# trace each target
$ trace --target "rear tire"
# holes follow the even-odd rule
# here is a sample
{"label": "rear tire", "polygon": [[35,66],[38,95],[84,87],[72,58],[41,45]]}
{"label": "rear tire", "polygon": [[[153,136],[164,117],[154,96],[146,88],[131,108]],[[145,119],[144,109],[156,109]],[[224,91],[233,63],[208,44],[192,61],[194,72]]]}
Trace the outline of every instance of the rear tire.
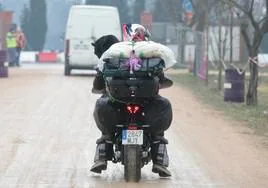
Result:
{"label": "rear tire", "polygon": [[125,145],[124,148],[124,173],[125,181],[129,182],[127,181],[137,182],[140,180],[141,176],[141,147],[138,145]]}
{"label": "rear tire", "polygon": [[70,76],[71,71],[70,66],[66,63],[65,62],[64,73],[65,76]]}

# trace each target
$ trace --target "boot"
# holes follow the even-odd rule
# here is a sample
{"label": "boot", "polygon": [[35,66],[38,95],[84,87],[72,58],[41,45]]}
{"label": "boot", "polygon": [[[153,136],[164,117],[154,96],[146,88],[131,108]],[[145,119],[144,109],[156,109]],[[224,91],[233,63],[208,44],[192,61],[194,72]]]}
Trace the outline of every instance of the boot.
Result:
{"label": "boot", "polygon": [[97,161],[95,161],[95,162],[92,166],[90,170],[91,171],[95,173],[101,174],[102,170],[106,170],[107,168],[107,161],[101,160]]}
{"label": "boot", "polygon": [[95,155],[94,159],[94,163],[90,170],[90,171],[101,174],[102,170],[107,170],[107,161],[112,159],[113,153],[113,145],[112,143],[108,143],[105,141],[101,139],[100,138],[97,142],[96,152]]}
{"label": "boot", "polygon": [[153,164],[152,172],[157,173],[158,173],[160,177],[170,177],[171,175],[171,173],[167,168],[169,164],[169,158],[167,152],[166,143],[163,141],[156,141],[158,142],[154,142],[151,147],[151,151]]}

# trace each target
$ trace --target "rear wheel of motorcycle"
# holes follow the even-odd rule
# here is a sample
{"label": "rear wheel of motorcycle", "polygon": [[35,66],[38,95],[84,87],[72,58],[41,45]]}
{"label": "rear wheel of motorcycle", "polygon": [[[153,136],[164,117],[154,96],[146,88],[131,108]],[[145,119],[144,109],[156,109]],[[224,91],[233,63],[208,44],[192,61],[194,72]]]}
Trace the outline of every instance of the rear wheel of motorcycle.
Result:
{"label": "rear wheel of motorcycle", "polygon": [[138,145],[125,145],[124,148],[124,176],[126,181],[137,182],[140,180],[141,176],[141,147]]}

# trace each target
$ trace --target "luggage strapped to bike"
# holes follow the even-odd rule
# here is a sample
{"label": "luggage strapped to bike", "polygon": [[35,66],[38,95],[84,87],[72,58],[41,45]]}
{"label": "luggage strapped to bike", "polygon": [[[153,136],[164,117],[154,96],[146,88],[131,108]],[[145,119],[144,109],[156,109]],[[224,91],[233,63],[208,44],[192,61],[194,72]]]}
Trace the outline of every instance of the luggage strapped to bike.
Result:
{"label": "luggage strapped to bike", "polygon": [[159,89],[159,82],[158,75],[160,71],[162,71],[165,66],[164,61],[159,58],[142,58],[139,69],[134,71],[131,73],[129,69],[128,60],[130,59],[124,58],[113,58],[111,59],[105,59],[104,69],[103,70],[104,79],[106,83],[106,89],[108,94],[112,100],[124,103],[128,103],[134,100],[142,100],[155,97],[158,93]]}

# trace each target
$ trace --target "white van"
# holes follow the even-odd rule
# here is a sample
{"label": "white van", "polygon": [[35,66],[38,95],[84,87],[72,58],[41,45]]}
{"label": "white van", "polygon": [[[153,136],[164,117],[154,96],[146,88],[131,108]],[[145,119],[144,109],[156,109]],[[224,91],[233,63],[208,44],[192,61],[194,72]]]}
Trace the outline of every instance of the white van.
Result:
{"label": "white van", "polygon": [[70,10],[67,25],[65,39],[65,66],[64,73],[66,76],[70,75],[72,69],[93,69],[96,67],[98,60],[97,56],[94,53],[94,49],[91,44],[97,39],[104,35],[110,34],[116,36],[120,40],[122,39],[121,28],[120,20],[118,11],[116,7],[106,6],[80,5],[73,5]]}

